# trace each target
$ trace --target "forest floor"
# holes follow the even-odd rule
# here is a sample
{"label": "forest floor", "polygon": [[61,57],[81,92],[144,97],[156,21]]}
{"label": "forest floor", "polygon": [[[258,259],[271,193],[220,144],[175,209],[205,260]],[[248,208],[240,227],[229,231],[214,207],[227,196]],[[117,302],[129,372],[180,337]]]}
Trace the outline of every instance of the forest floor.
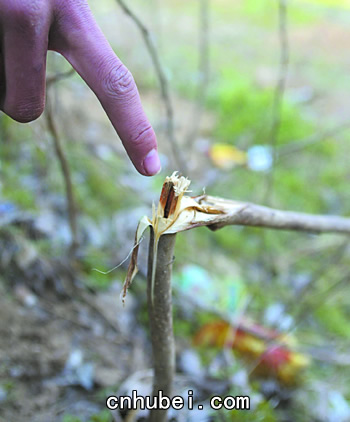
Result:
{"label": "forest floor", "polygon": [[[67,414],[78,415],[82,420],[86,420],[93,415],[105,410],[103,393],[120,384],[133,372],[149,367],[148,354],[142,353],[149,347],[145,333],[140,326],[136,326],[130,307],[121,310],[119,294],[120,285],[112,287],[107,291],[92,295],[85,291],[76,291],[74,295],[63,298],[60,294],[44,291],[42,297],[37,296],[26,286],[17,284],[16,288],[1,292],[0,301],[0,333],[1,341],[0,358],[2,365],[0,372],[2,386],[0,392],[0,420],[4,422],[59,422]],[[118,312],[123,312],[123,318],[117,318]]]}

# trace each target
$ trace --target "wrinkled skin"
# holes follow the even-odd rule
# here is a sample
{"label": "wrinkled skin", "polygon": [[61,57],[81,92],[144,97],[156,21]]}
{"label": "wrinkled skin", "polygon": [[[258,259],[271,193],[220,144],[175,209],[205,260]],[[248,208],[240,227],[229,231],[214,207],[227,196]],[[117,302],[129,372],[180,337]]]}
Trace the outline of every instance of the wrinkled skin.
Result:
{"label": "wrinkled skin", "polygon": [[115,54],[96,22],[86,0],[0,0],[0,109],[14,119],[23,123],[33,121],[43,113],[45,102],[45,79],[47,50],[53,50],[63,55],[81,76],[96,95],[121,139],[130,158],[138,171],[145,175],[152,175],[158,172],[160,168],[155,134],[142,108],[139,95],[132,75]]}

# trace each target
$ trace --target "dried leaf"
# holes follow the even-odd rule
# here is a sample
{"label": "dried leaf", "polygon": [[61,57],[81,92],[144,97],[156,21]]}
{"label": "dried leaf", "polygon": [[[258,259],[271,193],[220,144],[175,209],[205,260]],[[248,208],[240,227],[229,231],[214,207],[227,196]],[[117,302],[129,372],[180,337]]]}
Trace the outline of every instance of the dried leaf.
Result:
{"label": "dried leaf", "polygon": [[145,231],[151,224],[150,220],[145,216],[140,219],[135,235],[135,238],[133,250],[128,268],[127,274],[124,282],[121,297],[124,304],[127,291],[131,284],[138,271],[137,264],[138,251],[140,242]]}
{"label": "dried leaf", "polygon": [[135,248],[132,255],[122,293],[122,300],[124,301],[127,291],[133,279],[137,272],[137,263],[138,243],[143,233],[150,224],[154,231],[154,255],[152,279],[152,286],[154,286],[155,268],[157,257],[157,248],[160,236],[167,234],[172,234],[200,226],[214,224],[220,215],[237,212],[242,208],[242,204],[224,200],[225,199],[211,197],[204,195],[197,197],[190,197],[185,195],[190,184],[190,180],[174,172],[171,176],[166,177],[165,181],[162,188],[160,199],[157,209],[153,205],[152,212],[152,220],[145,216],[140,220],[135,237]]}

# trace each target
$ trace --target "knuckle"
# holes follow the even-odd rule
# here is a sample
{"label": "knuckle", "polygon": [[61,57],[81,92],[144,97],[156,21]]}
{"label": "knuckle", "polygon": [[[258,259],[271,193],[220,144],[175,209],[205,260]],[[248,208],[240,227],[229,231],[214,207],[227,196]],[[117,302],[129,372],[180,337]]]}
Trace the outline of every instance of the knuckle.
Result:
{"label": "knuckle", "polygon": [[45,0],[34,0],[30,2],[20,2],[22,3],[11,2],[11,6],[9,6],[7,10],[7,14],[8,18],[14,21],[19,25],[18,29],[34,29],[41,23],[43,23],[43,19],[46,17],[47,7]]}
{"label": "knuckle", "polygon": [[149,123],[147,124],[137,130],[135,135],[131,137],[130,142],[131,144],[136,145],[142,144],[144,146],[149,146],[150,148],[154,146],[154,139],[155,137],[154,132],[152,127]]}
{"label": "knuckle", "polygon": [[87,0],[56,0],[54,10],[55,21],[58,26],[65,26],[68,22],[73,28],[77,29],[81,24],[91,12]]}
{"label": "knuckle", "polygon": [[103,87],[108,96],[112,96],[118,98],[122,98],[136,92],[136,88],[133,77],[131,73],[124,65],[120,64],[120,65],[114,68],[107,74],[103,80]]}

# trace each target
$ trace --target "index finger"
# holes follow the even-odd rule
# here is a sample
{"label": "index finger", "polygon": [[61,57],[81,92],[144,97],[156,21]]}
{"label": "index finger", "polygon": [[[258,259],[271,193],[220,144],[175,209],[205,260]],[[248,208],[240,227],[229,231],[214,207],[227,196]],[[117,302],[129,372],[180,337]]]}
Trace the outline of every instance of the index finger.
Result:
{"label": "index finger", "polygon": [[60,20],[60,33],[64,41],[62,46],[59,50],[77,71],[97,96],[119,136],[131,160],[136,168],[141,174],[150,176],[160,172],[160,163],[157,151],[157,143],[154,131],[144,112],[136,85],[130,72],[115,54],[96,22],[87,4],[82,6],[80,2],[66,2],[71,3],[71,7],[67,7],[64,14]]}

